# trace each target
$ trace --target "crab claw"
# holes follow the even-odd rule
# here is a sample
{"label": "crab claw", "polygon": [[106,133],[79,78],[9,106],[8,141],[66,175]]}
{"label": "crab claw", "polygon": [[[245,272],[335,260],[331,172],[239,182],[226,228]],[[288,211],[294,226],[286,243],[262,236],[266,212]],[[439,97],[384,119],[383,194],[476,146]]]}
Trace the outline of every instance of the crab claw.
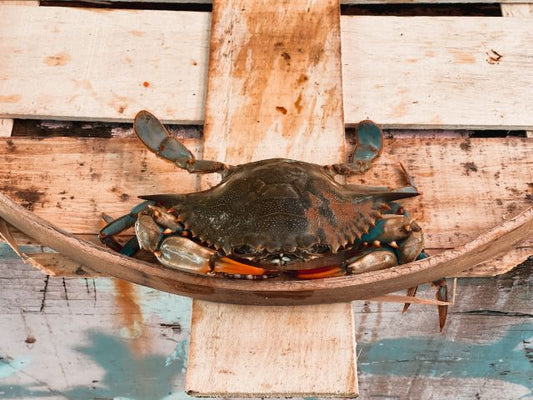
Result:
{"label": "crab claw", "polygon": [[136,116],[134,122],[134,131],[144,145],[158,156],[174,163],[175,165],[192,173],[211,173],[216,172],[225,174],[230,167],[220,162],[205,160],[197,160],[190,151],[177,138],[173,137],[159,120],[152,114],[145,110],[141,110]]}
{"label": "crab claw", "polygon": [[258,276],[265,275],[267,271],[265,269],[245,264],[220,255],[214,250],[201,246],[194,242],[182,236],[169,236],[162,241],[158,249],[153,253],[161,264],[171,268],[198,274],[222,273],[231,274]]}
{"label": "crab claw", "polygon": [[377,249],[372,249],[345,261],[346,269],[349,274],[356,274],[389,268],[398,265],[398,260],[394,252],[384,248],[379,248]]}
{"label": "crab claw", "polygon": [[332,174],[347,175],[361,174],[365,172],[370,168],[371,164],[380,154],[383,147],[383,132],[375,123],[369,120],[364,120],[358,124],[355,131],[356,147],[354,152],[350,158],[350,162],[346,163],[328,165],[324,168]]}

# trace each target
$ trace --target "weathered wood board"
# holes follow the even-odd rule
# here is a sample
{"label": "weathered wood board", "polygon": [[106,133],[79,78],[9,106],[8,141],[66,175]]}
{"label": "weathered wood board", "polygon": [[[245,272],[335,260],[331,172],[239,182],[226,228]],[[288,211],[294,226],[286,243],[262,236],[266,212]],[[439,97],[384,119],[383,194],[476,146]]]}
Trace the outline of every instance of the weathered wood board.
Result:
{"label": "weathered wood board", "polygon": [[[0,398],[92,398],[187,399],[184,392],[190,301],[110,279],[75,279],[49,278],[17,260],[4,247],[0,248]],[[359,353],[359,377],[361,398],[437,398],[441,399],[476,398],[532,398],[532,337],[531,263],[496,279],[459,280],[458,295],[444,335],[438,335],[436,312],[433,307],[412,307],[406,315],[400,315],[401,305],[354,302]],[[46,140],[28,139],[14,138],[2,141],[1,160],[10,160],[13,175],[0,186],[12,186],[11,195],[66,229],[73,217],[73,231],[94,235],[101,210],[120,215],[136,202],[135,195],[163,188],[174,191],[178,181],[182,191],[197,190],[196,182],[140,151],[133,140],[100,142],[89,138],[82,147],[75,138],[60,157],[50,160],[56,145],[63,146],[63,139]],[[518,145],[511,139],[498,139],[480,148],[480,140],[454,140],[438,151],[439,143],[426,155],[422,150],[431,140],[388,141],[387,150],[394,144],[395,156],[388,159],[385,153],[378,168],[363,179],[367,182],[378,181],[396,166],[398,159],[428,157],[428,165],[411,161],[408,166],[417,183],[425,186],[419,205],[428,239],[445,247],[476,236],[479,229],[495,225],[502,218],[531,204],[531,153],[511,151],[531,149],[530,142],[521,139]],[[427,85],[425,75],[405,73],[402,68],[397,82],[419,82],[441,93],[459,93],[468,82],[447,76]],[[527,104],[531,82],[513,80],[513,73],[506,72],[500,93],[504,111],[511,109],[515,94]],[[123,113],[112,104],[100,108],[112,110],[97,119],[128,120],[139,104],[155,104],[164,111],[168,98],[147,98],[147,91],[135,91],[144,101],[124,101],[133,107]],[[378,105],[414,114],[425,107],[402,106],[402,92],[394,87]],[[472,27],[460,32],[450,23],[448,34],[456,39],[483,26],[491,37],[493,19],[469,18]],[[123,82],[118,94],[128,92],[130,75],[101,80],[109,91],[98,101],[109,102],[117,82]],[[484,92],[456,98],[458,108],[474,107],[474,115],[487,106],[478,96]],[[56,92],[41,115],[48,118],[72,118],[56,109],[65,105]],[[462,64],[446,43],[434,41],[445,48],[434,57],[435,63]],[[447,184],[457,184],[466,196],[442,189],[437,172],[444,171]],[[107,186],[93,203],[88,188],[106,184],[107,175],[116,185]],[[531,69],[521,62],[506,64],[504,59],[494,65],[500,70],[520,65],[521,72]],[[148,49],[161,42],[146,34],[147,44],[139,37],[135,40]],[[94,147],[104,152],[111,149],[112,157],[87,157]],[[17,186],[16,173],[37,189],[25,192],[25,185]],[[406,46],[404,59],[396,54],[394,60],[401,65],[409,62],[410,47]],[[531,239],[518,250],[523,258],[532,252]],[[444,235],[430,229],[429,221],[443,223]],[[523,37],[510,26],[500,37]],[[387,59],[378,45],[365,58],[379,54],[381,62]],[[201,143],[189,139],[186,143],[201,155]],[[404,34],[416,19],[410,18],[400,25]],[[16,155],[36,150],[36,161]],[[391,125],[405,117],[396,115],[382,122]],[[476,119],[493,123],[497,118],[487,118],[483,110]],[[436,66],[420,59],[416,63],[429,70]],[[488,125],[492,128],[519,128],[523,125]],[[40,177],[51,186],[46,190],[39,190]],[[153,82],[137,75],[134,82],[148,83],[150,88]],[[179,115],[167,114],[164,118],[181,122]],[[423,126],[422,118],[403,126]],[[127,178],[133,173],[140,173],[139,183]],[[138,152],[121,162],[120,157],[130,151]],[[31,41],[50,40],[50,36],[31,37]],[[0,76],[8,62],[0,58]],[[436,218],[433,209],[439,212],[452,218]],[[527,40],[523,56],[532,55]],[[469,126],[460,119],[449,126]],[[405,45],[397,37],[387,38],[396,44]],[[484,49],[473,49],[478,61]],[[448,114],[444,97],[440,113]],[[0,113],[7,109],[12,103],[1,103]],[[427,44],[422,44],[417,54],[427,51]],[[476,187],[486,188],[482,195],[476,194]],[[72,162],[63,164],[59,158],[65,156]],[[59,168],[70,171],[64,179]],[[200,122],[202,116],[184,121]],[[0,29],[16,26],[11,21]],[[420,296],[434,297],[430,290]],[[495,89],[492,81],[484,88]],[[31,165],[27,174],[23,162]],[[483,196],[480,209],[475,203]],[[436,165],[433,157],[443,157]],[[517,81],[526,86],[512,87]],[[119,170],[127,172],[117,179]],[[104,54],[112,60],[113,52]],[[429,27],[425,36],[432,36]],[[151,59],[159,67],[159,60]]]}
{"label": "weathered wood board", "polygon": [[[424,228],[428,248],[434,251],[455,247],[466,242],[510,217],[532,205],[533,181],[532,169],[527,167],[531,162],[531,138],[509,138],[480,139],[398,138],[386,140],[384,152],[369,173],[361,178],[352,178],[353,183],[380,184],[385,181],[393,185],[400,185],[399,161],[405,165],[423,194],[418,198],[406,201],[406,205]],[[198,190],[198,183],[195,177],[177,169],[149,153],[135,139],[65,138],[45,138],[12,137],[0,140],[0,157],[4,160],[6,173],[0,175],[0,189],[18,202],[71,233],[95,235],[100,228],[100,213],[105,212],[116,217],[125,213],[138,202],[137,196],[159,192],[185,192]],[[202,145],[198,139],[186,139],[185,144],[196,154],[201,154]],[[533,243],[531,237],[522,245],[531,249]],[[43,181],[49,188],[42,188]]]}
{"label": "weathered wood board", "polygon": [[[316,1],[298,0],[251,2],[240,0],[219,0],[214,3],[211,30],[209,69],[205,113],[203,157],[233,164],[275,157],[285,157],[323,163],[342,162],[345,157],[341,67],[340,8],[338,1]],[[191,343],[187,376],[187,388],[190,393],[203,396],[238,397],[322,396],[357,397],[357,374],[352,310],[350,303],[300,307],[251,307],[194,301],[192,309]]]}
{"label": "weathered wood board", "polygon": [[[203,121],[210,13],[193,12],[106,10],[52,7],[27,8],[3,6],[0,12],[0,53],[9,55],[0,61],[2,76],[0,83],[0,116],[52,117],[56,119],[115,120],[131,120],[138,109],[147,108],[167,121],[197,123]],[[524,72],[532,69],[533,39],[533,20],[477,17],[358,17],[346,16],[341,18],[343,50],[343,69],[345,122],[350,125],[369,117],[387,126],[431,127],[478,127],[510,129],[533,129],[533,114],[530,107],[533,76]],[[30,63],[32,68],[19,68]]]}
{"label": "weathered wood board", "polygon": [[[340,4],[380,4],[384,3],[389,4],[407,4],[415,3],[433,4],[444,3],[448,4],[459,3],[472,3],[472,0],[408,0],[410,1],[402,0],[341,0]],[[189,4],[211,4],[212,0],[111,0],[114,2],[120,3],[118,2],[155,3],[159,3],[178,4],[182,3]],[[503,0],[499,1],[493,0],[487,0],[482,3],[528,3],[528,1],[522,0]],[[80,0],[58,0],[68,4],[69,2],[73,3]],[[102,0],[84,0],[94,2],[94,4],[102,3]]]}
{"label": "weathered wood board", "polygon": [[[36,398],[82,400],[97,398],[129,398],[139,400],[180,400],[191,399],[185,393],[185,374],[190,323],[190,303],[188,299],[118,282],[109,278],[85,279],[47,278],[15,257],[4,254],[0,266],[0,397],[8,399],[31,399]],[[531,398],[533,370],[531,359],[533,328],[531,323],[533,304],[531,295],[532,269],[530,264],[497,278],[459,279],[456,300],[443,335],[439,333],[435,307],[413,305],[405,315],[401,314],[402,304],[363,302],[353,302],[359,359],[359,387],[361,399],[394,398],[405,400],[416,398],[436,398],[447,400],[466,398],[497,399],[504,393],[507,399]],[[421,296],[433,297],[433,289],[421,289]]]}

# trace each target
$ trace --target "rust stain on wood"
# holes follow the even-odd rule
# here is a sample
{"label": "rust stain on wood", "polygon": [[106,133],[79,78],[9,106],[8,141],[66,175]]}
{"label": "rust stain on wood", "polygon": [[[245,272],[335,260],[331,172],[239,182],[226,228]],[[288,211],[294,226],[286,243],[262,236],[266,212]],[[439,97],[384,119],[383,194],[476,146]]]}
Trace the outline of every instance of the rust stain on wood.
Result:
{"label": "rust stain on wood", "polygon": [[71,60],[71,58],[69,54],[63,52],[53,55],[44,58],[44,63],[49,66],[64,66],[68,64]]}
{"label": "rust stain on wood", "polygon": [[137,30],[130,30],[129,32],[132,36],[139,37],[143,37],[146,33],[145,31]]}
{"label": "rust stain on wood", "polygon": [[144,339],[144,329],[142,312],[140,307],[138,304],[134,284],[123,280],[117,279],[114,282],[116,292],[115,297],[118,308],[120,311],[119,320],[118,322],[126,328],[131,339],[131,346],[134,354],[138,355],[150,350],[149,347]]}
{"label": "rust stain on wood", "polygon": [[[342,118],[336,94],[340,88],[333,86],[336,79],[322,79],[324,67],[329,71],[338,66],[322,62],[326,54],[334,60],[341,48],[331,48],[331,35],[336,34],[329,28],[336,25],[337,11],[331,6],[312,4],[305,8],[284,0],[278,7],[286,11],[279,13],[266,6],[253,12],[241,11],[238,20],[224,20],[224,35],[219,31],[219,36],[211,41],[211,65],[210,75],[217,78],[218,90],[227,93],[225,101],[230,102],[233,110],[224,126],[249,133],[236,138],[247,142],[243,146],[233,143],[227,150],[225,162],[244,162],[242,148],[254,148],[254,142],[260,144],[267,137],[288,138],[295,135],[306,137],[312,135],[314,130],[331,124],[330,119]],[[212,124],[219,126],[220,122],[209,120],[221,114],[206,109],[206,129]],[[284,26],[283,30],[294,33],[290,40],[279,39],[279,26]],[[220,84],[229,72],[233,78],[231,91]],[[213,21],[224,18],[216,7],[213,12]],[[228,63],[220,63],[213,60],[231,59],[231,71],[226,70]],[[207,108],[211,104],[208,93]],[[315,12],[323,8],[326,12]],[[312,42],[307,39],[313,37]]]}
{"label": "rust stain on wood", "polygon": [[454,49],[450,49],[450,53],[452,54],[454,58],[454,62],[458,63],[459,64],[472,64],[476,62],[475,56],[474,55],[459,51]]}
{"label": "rust stain on wood", "polygon": [[0,95],[0,103],[16,103],[20,101],[21,99],[21,95]]}

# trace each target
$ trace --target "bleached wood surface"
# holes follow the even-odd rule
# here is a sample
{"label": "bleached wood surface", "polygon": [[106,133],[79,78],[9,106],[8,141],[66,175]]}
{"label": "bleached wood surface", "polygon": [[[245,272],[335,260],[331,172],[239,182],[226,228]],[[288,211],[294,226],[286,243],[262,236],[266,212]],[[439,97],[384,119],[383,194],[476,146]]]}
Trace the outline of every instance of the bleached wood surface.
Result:
{"label": "bleached wood surface", "polygon": [[[31,8],[3,6],[0,12],[0,53],[9,55],[0,61],[1,116],[43,117],[61,119],[130,120],[138,109],[147,108],[164,119],[176,122],[199,123],[203,120],[208,35],[210,14],[201,12],[102,10],[90,11],[77,8],[43,7]],[[430,127],[481,127],[511,129],[533,128],[531,105],[533,75],[523,72],[533,69],[533,19],[434,17],[345,17],[342,21],[345,120],[349,125],[369,117],[387,126]],[[141,66],[146,60],[150,66],[149,70]],[[167,102],[174,94],[176,101]]]}
{"label": "bleached wood surface", "polygon": [[[473,3],[476,1],[468,0],[341,0],[340,3],[345,5],[352,4],[415,4],[417,3],[430,4],[447,3],[445,4],[464,3]],[[158,3],[179,4],[183,3],[188,4],[210,4],[213,2],[209,0],[113,0],[113,2],[126,2],[149,3]],[[482,3],[528,3],[523,0],[503,0],[499,1],[495,0],[487,0]],[[78,1],[80,0],[61,0],[67,4],[70,2]],[[96,5],[103,0],[93,0]]]}
{"label": "bleached wood surface", "polygon": [[[247,162],[265,158],[286,157],[324,163],[342,162],[345,157],[341,69],[340,11],[338,2],[297,0],[250,2],[242,0],[220,0],[214,4],[213,10],[204,133],[203,158],[222,160],[230,164]],[[354,397],[358,394],[353,313],[349,303],[301,307],[248,307],[193,300],[189,360],[187,375],[187,390],[195,395],[225,397],[319,396]]]}
{"label": "bleached wood surface", "polygon": [[533,4],[529,4],[525,2],[521,2],[516,4],[501,4],[502,13],[504,17],[529,17],[533,16]]}
{"label": "bleached wood surface", "polygon": [[13,124],[14,123],[13,119],[0,119],[0,137],[8,137],[11,135]]}

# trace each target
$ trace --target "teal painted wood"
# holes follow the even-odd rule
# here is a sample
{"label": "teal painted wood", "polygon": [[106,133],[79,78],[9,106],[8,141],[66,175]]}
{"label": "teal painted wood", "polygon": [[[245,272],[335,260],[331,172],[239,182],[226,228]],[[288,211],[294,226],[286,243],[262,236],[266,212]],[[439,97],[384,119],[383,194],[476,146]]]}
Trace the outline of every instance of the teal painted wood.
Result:
{"label": "teal painted wood", "polygon": [[[87,279],[48,278],[11,255],[3,254],[0,258],[0,399],[30,399],[34,398],[59,399],[119,398],[124,399],[187,399],[184,382],[190,321],[190,300],[142,287],[128,286],[109,278]],[[502,398],[513,399],[533,397],[533,260],[510,273],[496,278],[459,280],[456,304],[452,309],[444,334],[438,334],[438,319],[435,307],[413,306],[405,316],[401,314],[402,304],[354,302],[359,359],[361,399],[383,398],[412,399]],[[420,296],[433,297],[433,289],[426,287]]]}

